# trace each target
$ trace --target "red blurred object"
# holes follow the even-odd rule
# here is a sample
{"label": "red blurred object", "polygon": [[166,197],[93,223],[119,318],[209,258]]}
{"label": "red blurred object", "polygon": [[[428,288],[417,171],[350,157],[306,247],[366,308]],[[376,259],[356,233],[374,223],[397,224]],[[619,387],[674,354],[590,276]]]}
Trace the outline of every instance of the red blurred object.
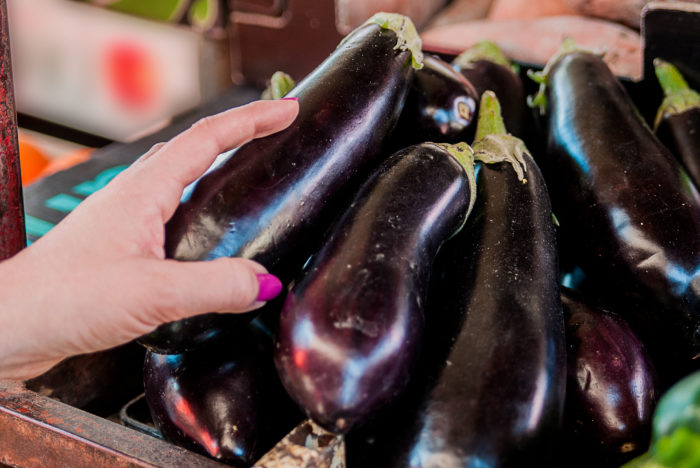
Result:
{"label": "red blurred object", "polygon": [[105,68],[107,81],[110,91],[118,102],[128,108],[134,110],[148,109],[153,105],[157,97],[159,79],[156,65],[144,47],[136,43],[124,41],[112,44],[105,53]]}

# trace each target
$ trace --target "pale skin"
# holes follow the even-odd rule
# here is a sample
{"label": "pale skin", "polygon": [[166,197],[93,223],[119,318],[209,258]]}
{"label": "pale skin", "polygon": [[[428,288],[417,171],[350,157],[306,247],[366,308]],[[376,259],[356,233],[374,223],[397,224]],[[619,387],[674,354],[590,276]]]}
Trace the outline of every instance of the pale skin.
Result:
{"label": "pale skin", "polygon": [[0,379],[27,379],[42,373],[69,356],[102,350],[125,343],[150,331],[160,324],[207,312],[244,312],[260,307],[265,303],[257,301],[259,289],[257,274],[268,272],[261,264],[238,258],[221,258],[206,262],[180,262],[164,258],[164,225],[177,208],[183,188],[203,173],[218,154],[251,140],[285,129],[296,117],[299,105],[293,100],[255,102],[202,120],[167,143],[157,145],[101,190],[91,196],[44,237],[0,265]]}

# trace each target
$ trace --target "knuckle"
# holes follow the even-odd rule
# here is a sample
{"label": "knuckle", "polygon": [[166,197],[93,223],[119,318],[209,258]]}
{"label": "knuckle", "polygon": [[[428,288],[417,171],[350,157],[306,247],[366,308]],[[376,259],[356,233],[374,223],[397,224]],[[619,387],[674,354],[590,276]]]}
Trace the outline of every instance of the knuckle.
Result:
{"label": "knuckle", "polygon": [[214,116],[205,116],[194,123],[190,128],[195,132],[210,133],[212,128],[214,127]]}
{"label": "knuckle", "polygon": [[209,144],[212,146],[207,146],[207,152],[213,153],[217,153],[227,149],[224,143],[224,139],[219,125],[217,125],[218,120],[216,116],[207,116],[199,120],[192,125],[191,130],[194,133],[200,135],[198,136],[204,140],[202,141]]}

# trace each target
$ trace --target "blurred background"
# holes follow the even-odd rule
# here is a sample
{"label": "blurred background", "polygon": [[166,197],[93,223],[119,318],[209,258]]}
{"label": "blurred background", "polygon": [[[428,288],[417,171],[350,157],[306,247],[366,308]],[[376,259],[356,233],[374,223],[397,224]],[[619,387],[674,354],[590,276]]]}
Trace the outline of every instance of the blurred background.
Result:
{"label": "blurred background", "polygon": [[[425,49],[454,54],[479,39],[495,39],[513,59],[535,64],[553,53],[565,33],[573,31],[581,43],[605,44],[623,58],[620,74],[638,78],[641,65],[639,26],[640,12],[646,0],[558,0],[316,0],[7,0],[17,109],[19,115],[22,173],[25,183],[90,157],[90,150],[114,142],[130,142],[166,126],[177,115],[201,105],[234,86],[262,88],[273,71],[283,70],[299,80],[321,62],[336,46],[342,37],[377,11],[394,11],[410,16],[424,36]],[[583,19],[597,24],[579,24]]]}

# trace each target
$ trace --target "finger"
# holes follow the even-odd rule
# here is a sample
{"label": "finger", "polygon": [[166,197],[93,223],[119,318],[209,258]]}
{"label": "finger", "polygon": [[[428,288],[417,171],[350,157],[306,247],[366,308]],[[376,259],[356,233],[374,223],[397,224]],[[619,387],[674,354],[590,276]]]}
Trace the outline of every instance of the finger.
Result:
{"label": "finger", "polygon": [[162,150],[149,160],[150,172],[145,177],[172,178],[179,183],[178,191],[200,176],[211,164],[218,154],[243,144],[248,141],[280,131],[290,125],[298,113],[298,103],[293,100],[278,100],[276,101],[258,101],[212,116],[200,120],[189,129],[168,142]]}
{"label": "finger", "polygon": [[147,300],[151,301],[151,306],[145,308],[155,314],[156,325],[208,312],[243,312],[262,306],[266,302],[258,300],[261,292],[266,292],[269,300],[269,285],[260,282],[266,278],[257,275],[268,273],[263,267],[254,262],[236,258],[220,258],[212,261],[200,262],[180,262],[172,260],[153,262],[155,269],[149,277],[158,283],[143,287],[143,291],[149,290]]}

